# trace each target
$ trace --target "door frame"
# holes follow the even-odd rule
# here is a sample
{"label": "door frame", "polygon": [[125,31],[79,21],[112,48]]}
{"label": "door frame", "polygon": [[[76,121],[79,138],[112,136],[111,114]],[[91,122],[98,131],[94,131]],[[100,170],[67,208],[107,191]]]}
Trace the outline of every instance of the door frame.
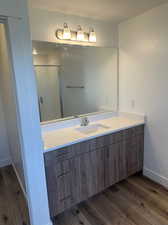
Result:
{"label": "door frame", "polygon": [[32,56],[32,48],[29,28],[28,19],[25,15],[25,18],[6,17],[0,15],[0,23],[3,23],[5,26],[6,35],[8,46],[9,57],[11,62],[12,70],[12,84],[14,92],[16,103],[17,121],[21,150],[21,157],[23,165],[23,169],[26,188],[25,190],[29,211],[30,221],[31,225],[51,225],[52,223],[50,219],[48,203],[48,197],[46,183],[43,152],[44,151],[42,142],[41,131],[38,107],[36,84],[35,83],[35,77],[33,69]]}

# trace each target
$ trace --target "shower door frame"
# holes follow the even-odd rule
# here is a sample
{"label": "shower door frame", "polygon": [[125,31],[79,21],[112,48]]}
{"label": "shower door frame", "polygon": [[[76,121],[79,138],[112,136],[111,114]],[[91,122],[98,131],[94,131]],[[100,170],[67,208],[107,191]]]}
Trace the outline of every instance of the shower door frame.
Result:
{"label": "shower door frame", "polygon": [[[35,65],[37,64],[34,65],[35,69],[37,67],[58,67],[58,73],[59,85],[58,83],[59,87],[59,94],[60,108],[60,112],[61,118],[58,119],[64,118],[63,117],[63,103],[61,91],[61,86],[60,84],[61,80],[60,82],[59,71],[59,67],[60,69],[61,65],[56,65],[52,64],[54,65],[41,64],[37,65],[39,64]],[[39,98],[39,95],[38,98],[38,104],[39,108],[40,120],[41,123],[45,123],[47,121],[42,121],[42,114],[41,110],[42,112],[41,105]],[[57,120],[56,118],[50,121]],[[37,84],[38,86],[38,81]]]}

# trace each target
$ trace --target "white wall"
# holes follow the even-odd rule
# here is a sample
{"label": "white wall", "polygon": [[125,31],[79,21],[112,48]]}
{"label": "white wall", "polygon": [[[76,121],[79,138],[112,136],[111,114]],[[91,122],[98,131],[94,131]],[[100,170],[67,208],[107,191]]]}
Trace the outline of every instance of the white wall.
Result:
{"label": "white wall", "polygon": [[62,28],[64,22],[67,22],[69,26],[72,30],[77,30],[77,25],[81,25],[84,30],[88,31],[90,27],[96,28],[95,29],[97,36],[97,41],[96,45],[99,46],[111,46],[116,47],[118,42],[117,35],[117,26],[110,23],[93,20],[87,18],[75,16],[65,15],[61,13],[54,12],[50,12],[46,10],[36,9],[31,9],[31,7],[29,11],[30,17],[31,30],[32,36],[32,40],[44,41],[53,42],[59,42],[59,40],[57,40],[55,36],[55,32],[58,28]]}
{"label": "white wall", "polygon": [[120,110],[123,111],[145,113],[147,116],[147,124],[145,134],[145,148],[144,171],[145,174],[168,187],[168,106],[167,102],[168,90],[168,27],[167,23],[168,19],[168,4],[165,4],[151,10],[142,15],[124,22],[119,25],[119,36],[120,60],[119,64],[120,76]]}

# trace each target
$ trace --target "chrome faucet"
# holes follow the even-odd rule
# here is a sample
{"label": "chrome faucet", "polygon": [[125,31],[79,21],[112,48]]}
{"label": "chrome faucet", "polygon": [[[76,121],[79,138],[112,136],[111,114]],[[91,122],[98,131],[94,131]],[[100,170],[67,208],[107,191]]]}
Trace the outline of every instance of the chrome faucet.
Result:
{"label": "chrome faucet", "polygon": [[87,117],[82,117],[81,120],[81,124],[79,125],[83,126],[87,126],[89,123],[89,121]]}

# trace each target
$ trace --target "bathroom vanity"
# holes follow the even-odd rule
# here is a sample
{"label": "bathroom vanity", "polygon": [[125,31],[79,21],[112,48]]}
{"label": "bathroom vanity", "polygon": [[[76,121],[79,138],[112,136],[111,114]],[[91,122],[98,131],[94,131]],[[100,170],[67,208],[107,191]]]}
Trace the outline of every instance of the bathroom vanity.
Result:
{"label": "bathroom vanity", "polygon": [[[38,54],[33,56],[36,75],[40,115],[42,134],[44,145],[44,162],[47,185],[50,214],[51,218],[56,216],[75,205],[99,193],[114,184],[143,169],[144,136],[144,116],[127,113],[118,112],[118,107],[119,103],[118,96],[118,48],[112,48],[93,46],[85,46],[85,47],[42,42],[34,42],[33,44],[33,48],[37,50]],[[41,53],[44,57],[41,61]]]}
{"label": "bathroom vanity", "polygon": [[[51,218],[79,203],[99,193],[114,184],[124,179],[137,172],[142,170],[143,166],[144,142],[144,122],[141,121],[117,117],[119,118],[106,119],[98,122],[98,124],[103,124],[110,127],[109,129],[101,131],[101,129],[96,131],[94,135],[90,132],[84,132],[83,138],[76,137],[76,140],[63,146],[59,145],[46,150],[44,153],[46,175],[50,212]],[[51,131],[52,139],[57,135],[61,135],[61,131],[57,130],[54,137],[53,131]],[[71,128],[66,128],[62,137],[66,138],[66,130],[72,134]],[[50,136],[45,136],[46,143]],[[59,136],[60,140],[64,139]]]}

